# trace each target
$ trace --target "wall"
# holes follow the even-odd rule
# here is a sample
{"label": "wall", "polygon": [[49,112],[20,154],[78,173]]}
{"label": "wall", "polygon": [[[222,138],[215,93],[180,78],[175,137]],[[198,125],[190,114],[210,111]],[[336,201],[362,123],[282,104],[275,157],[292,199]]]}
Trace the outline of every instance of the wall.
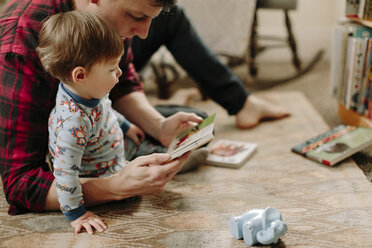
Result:
{"label": "wall", "polygon": [[[298,51],[301,59],[305,60],[309,59],[320,49],[324,49],[325,53],[324,58],[329,60],[332,35],[332,31],[339,18],[344,16],[345,0],[298,0],[297,9],[289,13],[292,23],[292,27],[298,46]],[[263,35],[275,35],[279,37],[285,37],[286,33],[284,22],[284,16],[282,12],[277,10],[261,9],[258,13],[258,32]],[[270,49],[269,52],[262,53],[259,58],[262,61],[287,61],[290,55],[287,49]],[[207,17],[194,16],[190,9],[189,14],[196,23],[198,18],[202,19]],[[9,0],[0,0],[0,8]],[[247,32],[247,28],[243,25],[239,25],[243,32]],[[187,2],[192,2],[192,0],[179,0],[180,4]],[[193,4],[198,8],[198,0]],[[222,31],[225,33],[230,31],[226,29]],[[237,2],[242,0],[228,0]],[[239,17],[232,15],[235,19]],[[211,26],[206,25],[208,29]],[[204,13],[206,8],[203,9]]]}
{"label": "wall", "polygon": [[[324,59],[329,59],[330,55],[332,35],[333,29],[337,23],[338,19],[344,16],[345,0],[298,0],[297,9],[293,11],[290,11],[290,18],[292,23],[292,27],[298,46],[299,54],[303,60],[309,59],[320,49],[325,49]],[[284,15],[279,10],[260,9],[258,16],[259,25],[258,26],[258,32],[261,34],[272,34],[282,36],[286,34],[284,22]],[[288,54],[288,51],[283,52],[283,49],[274,49],[279,51],[270,50],[270,52],[261,53],[260,60],[280,60]]]}
{"label": "wall", "polygon": [[[179,0],[179,4],[184,6],[186,11],[202,38],[211,48],[217,52],[223,52],[234,55],[241,54],[245,51],[248,41],[247,35],[250,31],[250,27],[253,16],[253,9],[250,3],[256,0],[202,0]],[[297,0],[297,9],[289,12],[292,25],[292,29],[296,39],[298,47],[298,53],[301,60],[310,60],[318,50],[322,49],[325,51],[324,58],[329,60],[330,54],[333,29],[336,25],[338,19],[344,16],[345,0]],[[258,33],[261,35],[271,35],[276,37],[287,38],[287,32],[285,28],[285,21],[283,11],[275,9],[259,9],[258,14]],[[291,54],[288,47],[281,49],[271,49],[267,52],[261,53],[258,59],[262,62],[270,61],[272,62],[289,61]],[[259,40],[259,44],[263,45],[278,44],[278,42],[266,41]]]}

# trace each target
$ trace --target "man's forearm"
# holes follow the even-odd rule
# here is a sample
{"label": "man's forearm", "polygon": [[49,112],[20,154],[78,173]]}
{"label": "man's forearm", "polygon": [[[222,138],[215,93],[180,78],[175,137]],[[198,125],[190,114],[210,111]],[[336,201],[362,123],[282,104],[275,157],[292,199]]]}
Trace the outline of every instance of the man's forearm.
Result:
{"label": "man's forearm", "polygon": [[161,126],[164,120],[164,118],[150,103],[146,97],[143,92],[133,92],[117,100],[112,106],[119,112],[124,115],[127,119],[141,128],[147,133],[159,140],[159,137]]}
{"label": "man's forearm", "polygon": [[93,206],[105,203],[112,201],[120,200],[134,196],[129,192],[131,191],[126,192],[120,191],[117,179],[117,175],[107,177],[103,178],[84,178],[80,180],[82,186],[85,204],[88,206]]}
{"label": "man's forearm", "polygon": [[[134,196],[130,191],[126,192],[115,191],[115,188],[119,189],[119,187],[114,185],[117,183],[117,176],[112,176],[104,178],[81,178],[80,181],[82,187],[85,204],[87,206],[93,206],[109,202],[111,201],[120,200]],[[56,190],[55,180],[50,187],[45,203],[45,210],[59,210],[60,206]]]}

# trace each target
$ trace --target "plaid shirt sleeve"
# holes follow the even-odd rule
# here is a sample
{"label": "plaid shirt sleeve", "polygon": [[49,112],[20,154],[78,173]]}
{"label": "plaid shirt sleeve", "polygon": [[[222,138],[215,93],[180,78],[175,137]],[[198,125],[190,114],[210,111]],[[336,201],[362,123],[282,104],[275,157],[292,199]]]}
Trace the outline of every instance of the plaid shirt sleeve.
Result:
{"label": "plaid shirt sleeve", "polygon": [[[45,160],[48,143],[48,132],[47,128],[49,114],[55,103],[55,99],[58,86],[58,81],[44,72],[35,51],[38,44],[37,38],[41,25],[41,21],[46,17],[55,13],[68,11],[72,9],[71,0],[17,0],[9,3],[0,14],[0,173],[6,198],[9,204],[9,215],[18,214],[31,211],[43,211],[46,197],[54,178]],[[113,90],[111,96],[114,101],[124,95],[137,90],[142,90],[142,85],[131,62],[132,56],[130,45],[130,40],[126,40],[126,52],[122,62],[123,74],[117,87]]]}
{"label": "plaid shirt sleeve", "polygon": [[52,103],[50,100],[56,83],[43,81],[43,83],[38,81],[40,78],[39,71],[34,68],[34,64],[21,55],[10,54],[4,55],[2,54],[0,58],[0,77],[1,81],[0,100],[0,170],[3,183],[3,188],[9,205],[9,214],[16,214],[31,211],[43,211],[47,193],[54,178],[45,161],[45,157],[47,153],[47,145],[48,139],[47,122]]}

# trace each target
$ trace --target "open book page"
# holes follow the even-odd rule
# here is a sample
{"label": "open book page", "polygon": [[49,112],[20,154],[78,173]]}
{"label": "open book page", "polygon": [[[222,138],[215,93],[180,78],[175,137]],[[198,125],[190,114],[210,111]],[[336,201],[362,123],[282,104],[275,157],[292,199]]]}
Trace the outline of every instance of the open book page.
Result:
{"label": "open book page", "polygon": [[215,113],[204,120],[204,121],[193,127],[192,127],[179,135],[172,141],[169,147],[167,152],[171,155],[171,159],[177,158],[187,152],[195,149],[203,145],[212,140],[214,136],[213,133],[215,122]]}

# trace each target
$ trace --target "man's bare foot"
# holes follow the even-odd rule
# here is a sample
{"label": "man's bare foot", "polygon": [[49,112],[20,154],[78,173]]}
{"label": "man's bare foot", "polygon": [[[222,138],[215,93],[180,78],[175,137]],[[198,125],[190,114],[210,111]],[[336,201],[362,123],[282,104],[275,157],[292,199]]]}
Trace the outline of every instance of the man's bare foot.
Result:
{"label": "man's bare foot", "polygon": [[274,119],[278,119],[286,117],[291,114],[287,111],[266,101],[265,100],[251,94],[247,99],[243,108],[236,116],[236,124],[238,128],[245,129],[251,128],[259,124],[261,120]]}

